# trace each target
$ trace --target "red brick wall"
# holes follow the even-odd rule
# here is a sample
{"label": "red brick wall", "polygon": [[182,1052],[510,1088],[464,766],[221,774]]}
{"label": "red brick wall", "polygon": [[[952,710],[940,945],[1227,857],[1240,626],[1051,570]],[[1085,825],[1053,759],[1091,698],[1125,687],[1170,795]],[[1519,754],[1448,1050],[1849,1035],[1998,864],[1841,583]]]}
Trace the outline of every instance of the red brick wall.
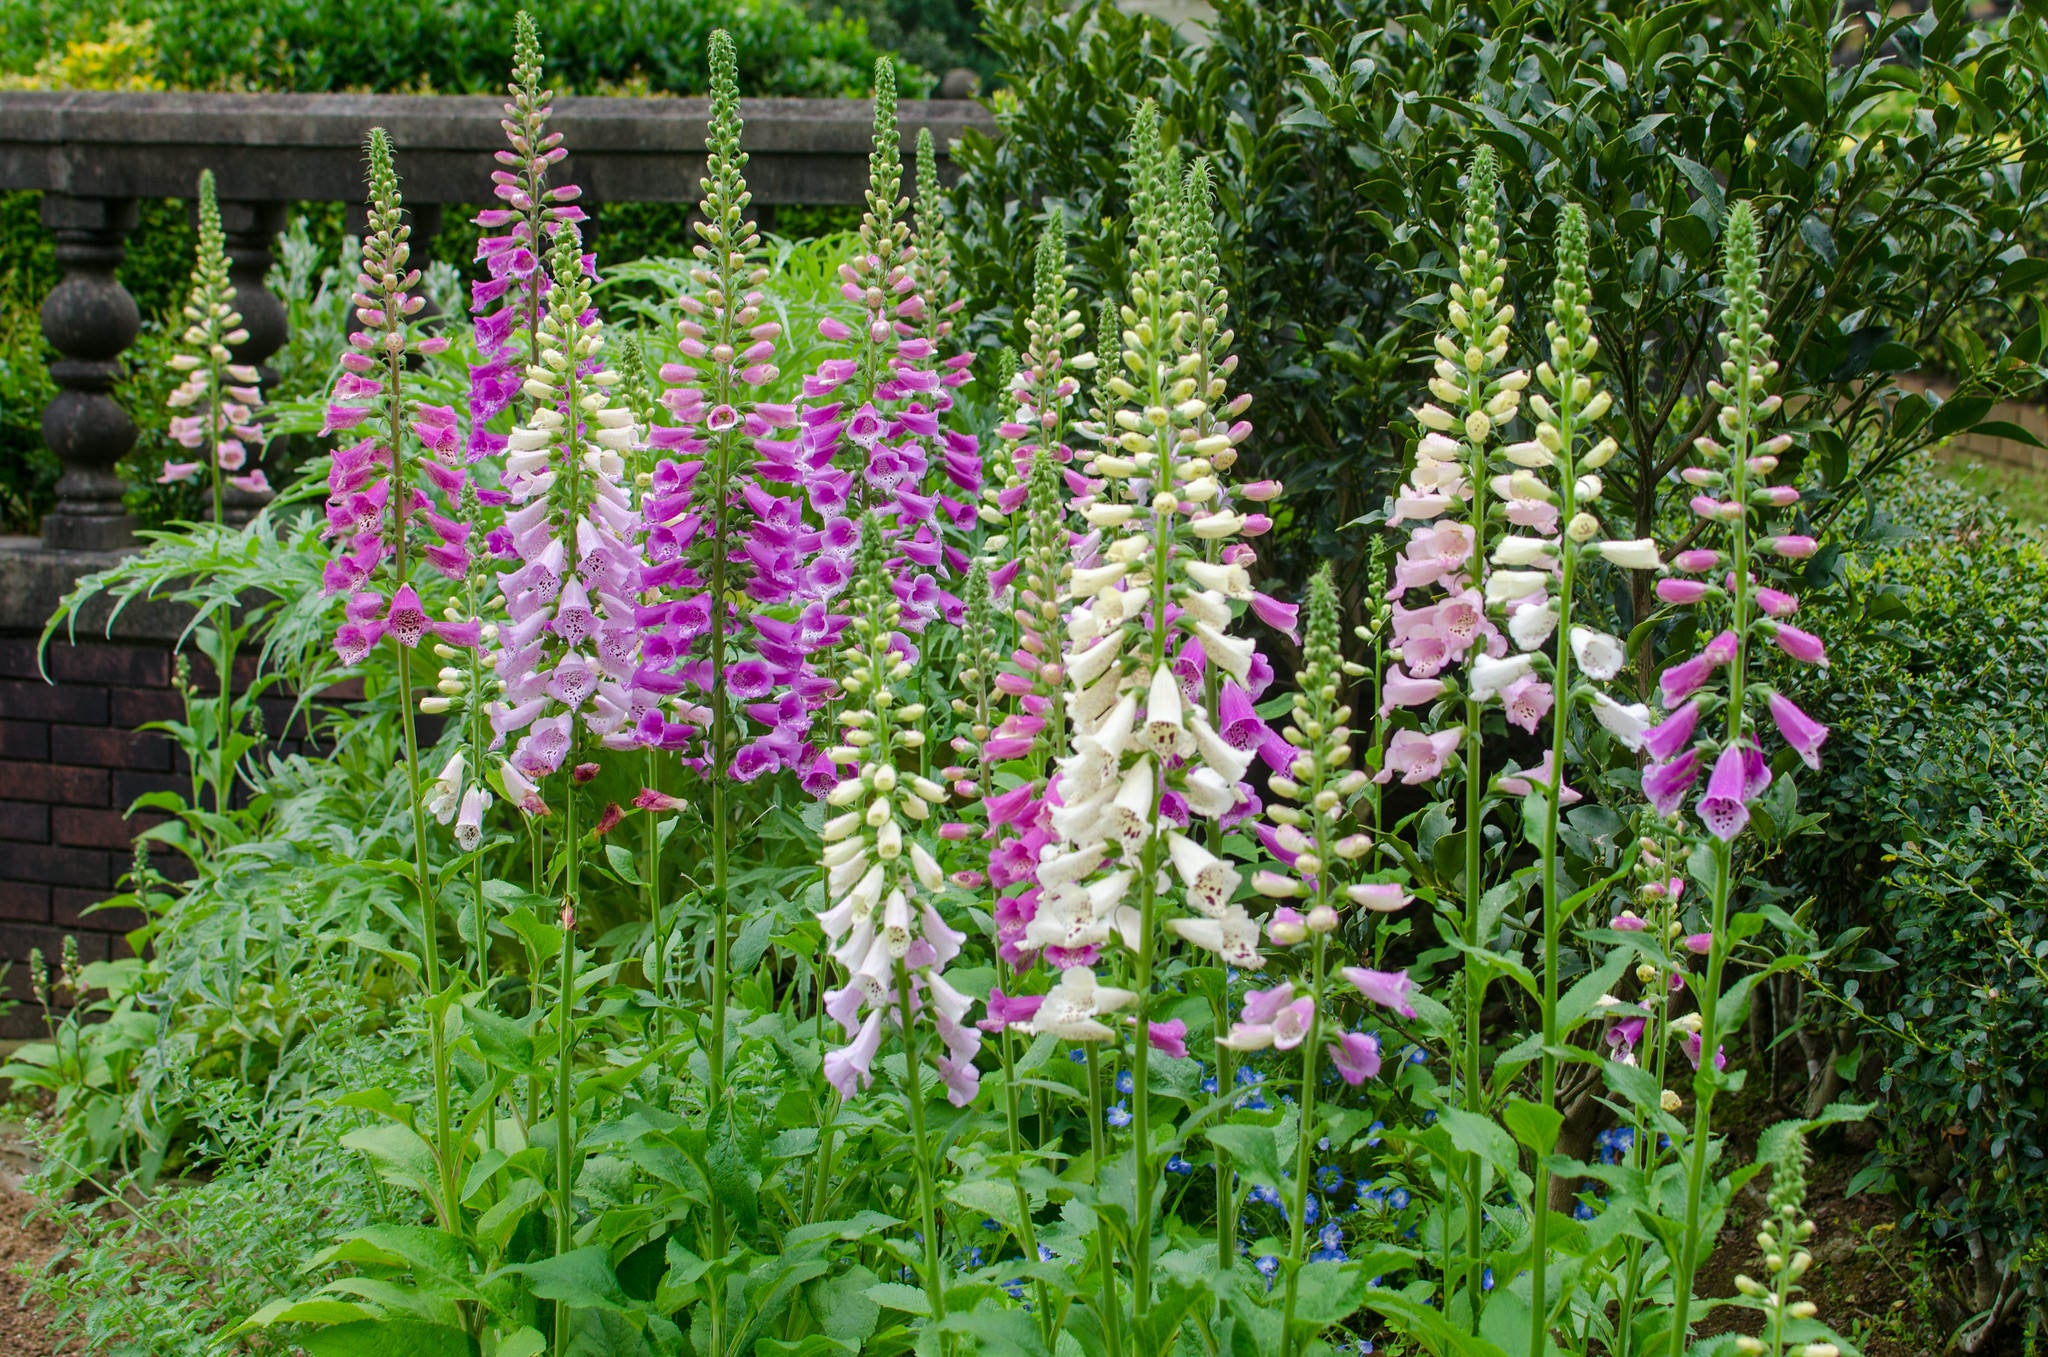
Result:
{"label": "red brick wall", "polygon": [[[133,836],[159,817],[126,818],[129,805],[147,791],[189,789],[187,778],[175,772],[173,747],[166,737],[133,729],[145,722],[182,716],[182,706],[170,686],[170,654],[163,646],[94,642],[50,646],[45,682],[32,639],[0,637],[0,960],[12,962],[4,993],[25,1003],[0,1021],[0,1030],[18,1032],[40,1028],[40,1016],[28,1011],[27,953],[38,946],[54,965],[66,934],[76,936],[81,957],[88,961],[129,954],[123,935],[142,921],[131,909],[88,911],[112,895],[133,861]],[[172,868],[168,853],[159,855],[160,865]]]}

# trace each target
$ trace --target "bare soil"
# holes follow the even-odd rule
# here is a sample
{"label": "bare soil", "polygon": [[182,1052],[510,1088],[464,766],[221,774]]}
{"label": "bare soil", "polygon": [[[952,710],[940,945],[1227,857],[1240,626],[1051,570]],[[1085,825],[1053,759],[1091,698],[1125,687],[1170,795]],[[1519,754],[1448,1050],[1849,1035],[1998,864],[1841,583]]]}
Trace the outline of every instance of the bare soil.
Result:
{"label": "bare soil", "polygon": [[37,1200],[20,1188],[21,1178],[31,1166],[12,1126],[0,1125],[0,1352],[9,1357],[61,1357],[76,1350],[53,1332],[51,1317],[43,1306],[28,1299],[29,1273],[50,1257],[60,1242],[62,1232],[54,1220],[36,1214]]}

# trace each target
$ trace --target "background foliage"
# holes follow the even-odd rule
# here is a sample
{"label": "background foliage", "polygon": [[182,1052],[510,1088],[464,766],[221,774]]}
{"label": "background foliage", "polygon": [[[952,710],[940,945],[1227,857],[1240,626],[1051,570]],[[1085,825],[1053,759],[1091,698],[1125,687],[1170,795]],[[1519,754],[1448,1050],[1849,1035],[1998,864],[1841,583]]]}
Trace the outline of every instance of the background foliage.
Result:
{"label": "background foliage", "polygon": [[[1296,510],[1275,544],[1282,578],[1303,578],[1311,561],[1358,550],[1337,529],[1378,509],[1411,438],[1401,412],[1418,377],[1415,319],[1437,301],[1457,215],[1461,161],[1476,140],[1503,157],[1507,257],[1540,261],[1563,203],[1580,202],[1594,226],[1592,283],[1602,345],[1631,437],[1609,480],[1643,536],[1670,506],[1673,467],[1712,415],[1696,397],[1715,301],[1709,281],[1726,202],[1748,197],[1764,210],[1775,333],[1782,336],[1792,406],[1832,412],[1803,429],[1828,490],[1815,507],[1823,519],[1910,451],[1983,420],[1992,392],[2038,381],[2039,329],[2004,337],[2048,272],[2018,244],[2018,232],[2048,200],[2048,128],[2037,29],[2021,21],[2008,35],[1947,2],[1869,33],[1823,0],[1704,0],[1676,5],[1222,0],[1213,43],[1192,52],[1162,24],[1087,1],[991,13],[988,35],[1012,82],[994,101],[1003,135],[967,140],[960,271],[974,294],[1010,304],[984,343],[1011,343],[1025,285],[1013,270],[1047,204],[1086,224],[1122,216],[1113,167],[1127,111],[1142,90],[1156,92],[1175,133],[1210,157],[1224,223],[1222,247],[1259,436],[1247,455],[1289,484]],[[1083,250],[1082,286],[1097,293],[1118,286],[1120,237],[1112,230]],[[1893,375],[1925,367],[1952,372],[1962,392],[1946,409],[1892,385]],[[1615,600],[1625,626],[1647,607],[1647,594]],[[1997,322],[1984,335],[1954,322],[1964,313]]]}

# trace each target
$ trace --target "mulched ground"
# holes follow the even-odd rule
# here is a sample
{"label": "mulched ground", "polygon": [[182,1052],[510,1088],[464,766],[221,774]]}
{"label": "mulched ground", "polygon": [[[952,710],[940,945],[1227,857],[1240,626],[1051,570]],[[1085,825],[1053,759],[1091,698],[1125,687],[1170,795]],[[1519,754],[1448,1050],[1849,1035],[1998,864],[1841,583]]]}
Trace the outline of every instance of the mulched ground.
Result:
{"label": "mulched ground", "polygon": [[22,1273],[41,1264],[58,1247],[61,1231],[48,1216],[30,1219],[37,1201],[19,1189],[19,1175],[26,1163],[13,1145],[0,1146],[0,1352],[9,1357],[60,1357],[69,1350],[51,1331],[49,1317],[39,1305],[24,1302],[29,1280]]}

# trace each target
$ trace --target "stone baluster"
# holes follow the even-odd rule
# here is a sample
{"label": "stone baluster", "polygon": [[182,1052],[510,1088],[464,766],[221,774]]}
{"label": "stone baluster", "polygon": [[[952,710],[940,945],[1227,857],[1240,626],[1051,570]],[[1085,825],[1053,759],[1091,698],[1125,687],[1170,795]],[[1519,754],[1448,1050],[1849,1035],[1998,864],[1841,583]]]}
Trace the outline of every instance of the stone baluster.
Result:
{"label": "stone baluster", "polygon": [[[274,389],[278,374],[267,362],[283,345],[288,336],[288,318],[283,302],[265,287],[265,278],[274,261],[272,242],[284,225],[285,205],[278,202],[221,201],[220,208],[230,263],[230,278],[234,286],[234,305],[250,338],[233,351],[237,361],[257,366],[265,393]],[[244,525],[270,497],[228,486],[224,496],[225,520],[232,525]],[[252,465],[263,465],[270,473],[278,471],[273,459],[251,448]]]}
{"label": "stone baluster", "polygon": [[124,485],[114,467],[134,444],[138,429],[110,392],[122,373],[121,356],[138,334],[139,316],[135,301],[115,276],[136,218],[133,199],[82,198],[46,192],[41,203],[41,223],[53,236],[62,280],[43,302],[40,314],[42,333],[59,355],[48,370],[59,391],[42,416],[42,436],[62,466],[54,508],[42,520],[43,543],[54,550],[115,551],[132,544],[134,523],[121,504]]}

